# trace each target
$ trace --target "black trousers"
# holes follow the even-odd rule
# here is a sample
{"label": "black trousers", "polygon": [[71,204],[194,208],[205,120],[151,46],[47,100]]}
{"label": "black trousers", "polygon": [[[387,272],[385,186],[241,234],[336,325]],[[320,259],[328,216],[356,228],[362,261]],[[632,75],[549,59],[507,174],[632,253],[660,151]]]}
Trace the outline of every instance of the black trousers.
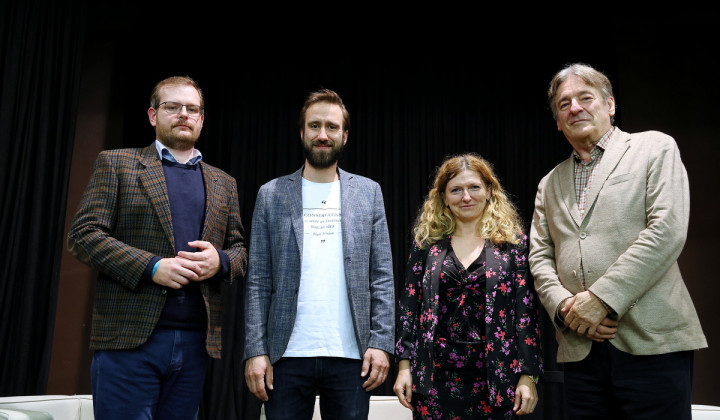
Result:
{"label": "black trousers", "polygon": [[634,420],[653,419],[691,420],[691,403],[694,351],[688,351],[646,356],[636,356],[621,351],[614,347],[609,340],[601,343],[593,342],[590,354],[582,361],[564,364],[564,390],[567,419],[580,419],[615,420],[630,419]]}

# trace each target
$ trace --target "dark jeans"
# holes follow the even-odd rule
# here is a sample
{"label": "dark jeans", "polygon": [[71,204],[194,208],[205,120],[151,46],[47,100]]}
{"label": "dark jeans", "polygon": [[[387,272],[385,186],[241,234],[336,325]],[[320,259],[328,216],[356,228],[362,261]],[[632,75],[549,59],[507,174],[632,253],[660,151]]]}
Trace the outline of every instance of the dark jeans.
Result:
{"label": "dark jeans", "polygon": [[91,371],[93,402],[95,418],[104,420],[169,419],[185,419],[192,420],[196,418],[208,362],[208,357],[205,347],[205,331],[194,331],[163,329],[156,329],[145,344],[137,348],[128,350],[112,350],[96,351],[93,356]]}
{"label": "dark jeans", "polygon": [[323,420],[341,420],[368,419],[370,394],[361,387],[367,378],[360,377],[362,360],[340,358],[320,357],[318,358],[281,358],[273,367],[273,390],[268,391],[268,400],[265,404],[265,412],[267,420],[291,420],[312,419],[316,396],[320,395],[320,411]]}
{"label": "dark jeans", "polygon": [[600,343],[593,342],[590,354],[583,361],[564,364],[565,400],[568,419],[610,419],[614,420],[630,419],[634,420],[653,419],[691,420],[691,403],[693,364],[693,351],[687,351],[656,355],[636,356],[620,351],[607,341]]}

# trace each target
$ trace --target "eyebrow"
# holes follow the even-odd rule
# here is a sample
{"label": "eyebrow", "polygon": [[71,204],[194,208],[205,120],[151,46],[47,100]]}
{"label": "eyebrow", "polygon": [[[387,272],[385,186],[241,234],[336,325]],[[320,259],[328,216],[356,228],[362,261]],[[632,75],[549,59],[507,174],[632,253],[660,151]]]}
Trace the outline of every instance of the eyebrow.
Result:
{"label": "eyebrow", "polygon": [[340,126],[341,126],[341,124],[337,122],[330,120],[319,119],[315,119],[313,120],[309,120],[308,119],[307,124],[316,124],[321,125],[323,122],[329,125]]}
{"label": "eyebrow", "polygon": [[585,89],[580,91],[576,94],[566,94],[559,97],[557,103],[564,102],[562,101],[568,100],[568,98],[575,96],[581,96],[586,94],[590,94],[594,96],[596,96],[596,95],[592,90],[588,89]]}

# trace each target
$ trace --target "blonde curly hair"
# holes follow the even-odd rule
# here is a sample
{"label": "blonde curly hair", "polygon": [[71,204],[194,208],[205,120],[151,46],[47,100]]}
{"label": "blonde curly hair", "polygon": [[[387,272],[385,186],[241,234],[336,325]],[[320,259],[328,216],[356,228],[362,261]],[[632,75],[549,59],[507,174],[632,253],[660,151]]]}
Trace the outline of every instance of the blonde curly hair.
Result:
{"label": "blonde curly hair", "polygon": [[423,247],[453,233],[455,229],[455,219],[449,208],[445,205],[444,196],[447,183],[465,170],[471,170],[479,174],[485,185],[489,195],[482,217],[482,221],[479,225],[480,235],[496,244],[507,242],[517,244],[523,231],[523,224],[514,205],[507,196],[492,168],[492,164],[474,152],[460,155],[452,156],[446,159],[437,170],[434,182],[419,212],[413,229],[414,239],[418,246]]}

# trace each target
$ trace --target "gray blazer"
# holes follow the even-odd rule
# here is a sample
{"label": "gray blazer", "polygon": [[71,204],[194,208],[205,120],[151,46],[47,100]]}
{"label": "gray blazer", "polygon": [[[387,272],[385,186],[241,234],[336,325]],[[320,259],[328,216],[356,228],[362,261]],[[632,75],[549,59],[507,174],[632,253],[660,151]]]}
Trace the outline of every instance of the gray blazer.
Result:
{"label": "gray blazer", "polygon": [[[264,354],[268,355],[271,363],[275,363],[285,352],[295,321],[300,280],[303,239],[302,184],[302,168],[293,174],[275,179],[262,186],[258,193],[252,221],[249,262],[245,303],[245,359]],[[394,347],[394,286],[391,250],[382,194],[379,185],[370,179],[339,170],[341,189],[341,224],[345,272],[355,332],[361,356],[370,348],[377,348],[392,354]]]}
{"label": "gray blazer", "polygon": [[[677,263],[686,239],[689,217],[689,194],[688,179],[675,141],[665,134],[654,131],[630,134],[616,128],[600,162],[587,197],[586,216],[581,218],[577,207],[574,183],[574,162],[572,157],[557,166],[541,180],[538,188],[532,225],[529,261],[540,300],[553,317],[561,301],[584,290],[580,280],[581,260],[588,289],[617,312],[619,320],[618,333],[610,342],[618,349],[636,355],[660,354],[706,347],[707,343]],[[584,359],[590,350],[591,340],[581,336],[557,324],[558,362],[572,362]]]}

